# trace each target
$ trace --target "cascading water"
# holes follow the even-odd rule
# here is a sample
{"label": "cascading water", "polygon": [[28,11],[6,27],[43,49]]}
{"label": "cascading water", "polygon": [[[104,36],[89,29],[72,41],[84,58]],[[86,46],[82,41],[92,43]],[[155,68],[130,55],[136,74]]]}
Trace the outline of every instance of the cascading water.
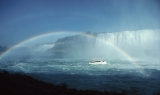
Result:
{"label": "cascading water", "polygon": [[[97,39],[95,45],[95,47],[99,48],[99,50],[103,50],[103,54],[102,51],[100,55],[104,55],[108,56],[114,54],[116,57],[116,52],[119,52],[114,50],[117,50],[112,47],[116,47],[120,49],[130,55],[136,57],[155,57],[160,57],[160,38],[160,30],[158,29],[155,30],[147,30],[129,31],[117,32],[105,33],[101,33],[97,35]],[[102,45],[103,44],[105,45]]]}

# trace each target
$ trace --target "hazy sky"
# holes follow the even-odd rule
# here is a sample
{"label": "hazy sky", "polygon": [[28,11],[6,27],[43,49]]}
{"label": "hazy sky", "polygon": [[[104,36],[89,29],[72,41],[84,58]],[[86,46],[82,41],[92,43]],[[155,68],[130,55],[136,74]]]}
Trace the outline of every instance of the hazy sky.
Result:
{"label": "hazy sky", "polygon": [[160,29],[160,0],[0,0],[0,45],[12,45],[34,36],[45,33],[53,31],[82,31],[87,32],[85,31],[98,32],[106,32],[123,31],[128,30],[151,29]]}

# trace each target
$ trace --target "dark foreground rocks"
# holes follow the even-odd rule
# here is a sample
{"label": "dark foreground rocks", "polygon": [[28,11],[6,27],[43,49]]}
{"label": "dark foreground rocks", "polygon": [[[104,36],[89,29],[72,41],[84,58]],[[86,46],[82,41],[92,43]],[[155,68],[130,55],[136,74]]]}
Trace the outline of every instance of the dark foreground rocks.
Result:
{"label": "dark foreground rocks", "polygon": [[62,83],[57,85],[49,83],[44,82],[37,79],[32,78],[32,77],[21,74],[11,74],[6,71],[2,71],[4,72],[0,72],[0,95],[125,95],[127,94],[126,91],[118,92],[113,92],[103,91],[103,92],[96,90],[78,90],[74,88],[68,88],[67,84],[66,83]]}

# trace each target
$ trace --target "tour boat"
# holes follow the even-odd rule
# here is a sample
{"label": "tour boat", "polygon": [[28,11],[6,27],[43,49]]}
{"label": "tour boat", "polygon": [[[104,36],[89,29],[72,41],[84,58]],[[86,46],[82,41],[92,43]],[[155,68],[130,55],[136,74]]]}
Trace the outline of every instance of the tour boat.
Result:
{"label": "tour boat", "polygon": [[92,61],[88,63],[90,64],[107,64],[107,62],[105,61],[99,60],[95,60],[97,61]]}

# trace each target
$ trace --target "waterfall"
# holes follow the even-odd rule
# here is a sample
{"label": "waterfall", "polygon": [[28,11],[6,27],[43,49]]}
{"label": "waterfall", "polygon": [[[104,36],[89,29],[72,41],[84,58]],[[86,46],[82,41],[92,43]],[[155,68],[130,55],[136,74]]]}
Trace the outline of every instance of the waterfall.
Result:
{"label": "waterfall", "polygon": [[110,43],[118,45],[122,44],[135,45],[143,45],[156,42],[160,40],[160,30],[156,29],[158,30],[146,30],[130,31],[117,32],[107,33],[101,33],[97,35],[97,38],[104,40],[106,43]]}
{"label": "waterfall", "polygon": [[[145,30],[131,31],[113,32],[107,33],[103,33],[97,34],[96,43],[95,42],[95,47],[99,48],[99,50],[103,50],[100,52],[104,52],[104,50],[106,54],[110,54],[114,55],[112,54],[119,51],[115,51],[114,47],[117,47],[131,55],[139,57],[140,56],[151,56],[156,57],[160,55],[160,29],[151,30],[151,29],[149,30]],[[112,47],[109,45],[113,45]]]}

